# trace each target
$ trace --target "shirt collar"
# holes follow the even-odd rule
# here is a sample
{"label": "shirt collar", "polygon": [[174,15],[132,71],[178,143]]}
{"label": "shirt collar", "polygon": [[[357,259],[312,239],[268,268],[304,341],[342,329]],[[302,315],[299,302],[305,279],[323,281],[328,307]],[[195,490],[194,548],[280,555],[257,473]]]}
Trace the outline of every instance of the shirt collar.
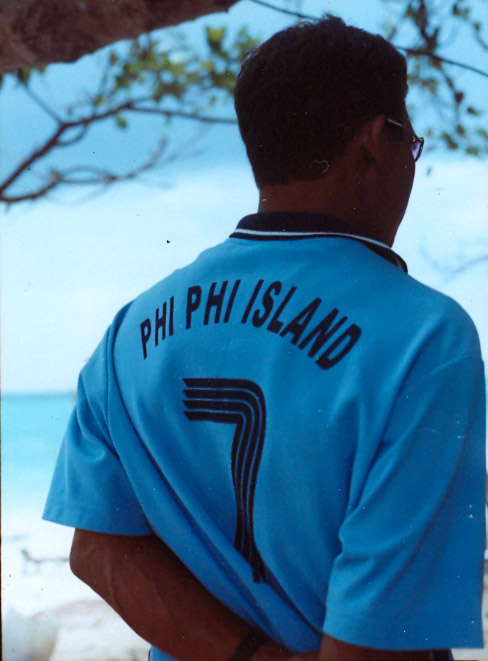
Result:
{"label": "shirt collar", "polygon": [[360,242],[375,253],[408,273],[406,262],[387,245],[362,233],[343,221],[332,216],[318,213],[290,212],[262,212],[246,216],[239,222],[235,231],[231,234],[231,238],[236,238],[256,240],[297,240],[311,238],[331,237],[348,239]]}

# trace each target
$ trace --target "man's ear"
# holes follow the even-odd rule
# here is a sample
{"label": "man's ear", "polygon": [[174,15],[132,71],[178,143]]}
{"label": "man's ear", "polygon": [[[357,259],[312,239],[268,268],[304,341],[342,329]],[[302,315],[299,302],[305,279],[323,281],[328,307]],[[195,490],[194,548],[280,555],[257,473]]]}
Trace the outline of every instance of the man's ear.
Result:
{"label": "man's ear", "polygon": [[368,161],[380,162],[383,149],[383,129],[385,122],[385,115],[378,115],[377,117],[363,125],[359,137],[361,141],[361,145]]}

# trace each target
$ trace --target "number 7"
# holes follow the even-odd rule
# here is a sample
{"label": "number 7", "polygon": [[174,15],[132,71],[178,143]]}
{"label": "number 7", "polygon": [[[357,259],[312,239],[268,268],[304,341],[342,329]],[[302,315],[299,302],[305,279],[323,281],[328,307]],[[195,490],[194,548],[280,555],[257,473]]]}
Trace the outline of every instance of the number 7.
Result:
{"label": "number 7", "polygon": [[186,408],[185,415],[191,421],[206,421],[235,424],[235,429],[231,454],[232,477],[236,500],[237,513],[234,546],[252,566],[254,582],[265,581],[265,566],[254,540],[253,519],[254,496],[266,429],[266,408],[263,392],[257,384],[248,380],[216,378],[189,378],[184,380],[186,387],[184,404]]}

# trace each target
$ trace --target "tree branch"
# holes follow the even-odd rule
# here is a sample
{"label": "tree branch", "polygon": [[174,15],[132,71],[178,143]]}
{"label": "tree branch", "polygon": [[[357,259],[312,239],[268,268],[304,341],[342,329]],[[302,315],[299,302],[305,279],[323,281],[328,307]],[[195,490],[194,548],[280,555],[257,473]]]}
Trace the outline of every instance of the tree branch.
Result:
{"label": "tree branch", "polygon": [[0,200],[3,199],[3,193],[23,172],[29,168],[32,163],[41,158],[52,149],[58,146],[60,137],[69,127],[69,125],[65,123],[61,123],[52,135],[44,144],[44,145],[33,152],[30,157],[23,161],[17,168],[0,187]]}
{"label": "tree branch", "polygon": [[20,80],[22,86],[26,94],[43,110],[53,119],[58,123],[62,123],[61,119],[43,100],[38,97],[28,85],[24,81]]}
{"label": "tree branch", "polygon": [[[152,97],[144,97],[139,99],[128,101],[102,113],[93,114],[75,121],[67,122],[58,121],[58,128],[46,141],[43,146],[34,151],[28,159],[24,160],[0,187],[0,201],[11,202],[26,199],[35,199],[42,194],[36,192],[25,197],[21,196],[10,197],[3,194],[24,172],[26,172],[34,162],[38,161],[54,148],[71,146],[82,139],[93,124],[124,112],[158,115],[174,118],[193,120],[206,124],[216,124],[233,125],[237,123],[235,119],[200,115],[196,112],[191,112],[167,110],[155,107],[145,107],[141,104],[152,102]],[[61,136],[68,131],[77,128],[81,129],[74,137],[61,141]],[[50,183],[44,192],[51,190],[54,186]],[[63,180],[57,183],[75,183]],[[120,180],[120,177],[116,176],[116,180]],[[83,183],[93,183],[91,182],[79,182]]]}
{"label": "tree branch", "polygon": [[95,114],[88,118],[80,120],[76,122],[71,122],[69,125],[73,127],[101,120],[118,114],[125,111],[142,113],[160,115],[173,118],[187,119],[197,121],[202,123],[232,125],[236,124],[237,120],[232,118],[214,117],[199,114],[196,112],[189,112],[163,109],[155,107],[153,108],[141,106],[140,104],[153,102],[150,97],[128,101],[118,106],[103,113]]}
{"label": "tree branch", "polygon": [[422,247],[421,252],[422,256],[437,270],[444,274],[444,281],[447,282],[462,274],[469,269],[471,269],[475,266],[488,263],[488,252],[482,253],[476,256],[468,257],[458,256],[457,263],[448,265],[436,259],[429,251]]}
{"label": "tree branch", "polygon": [[393,44],[397,49],[405,52],[413,56],[425,56],[430,58],[430,59],[452,65],[475,73],[484,77],[488,78],[488,72],[464,63],[444,57],[439,56],[433,53],[423,49],[416,49],[408,48],[395,44]]}
{"label": "tree branch", "polygon": [[77,143],[85,136],[88,130],[89,126],[87,124],[82,126],[79,132],[74,137],[66,139],[62,141],[58,140],[58,142],[56,146],[61,147],[67,147]]}
{"label": "tree branch", "polygon": [[[0,200],[7,204],[11,204],[26,201],[33,201],[43,196],[57,187],[63,185],[68,185],[77,186],[88,185],[95,186],[99,185],[103,187],[109,185],[120,182],[134,179],[144,172],[154,167],[159,160],[167,145],[167,141],[163,139],[156,150],[140,165],[124,173],[120,174],[94,166],[76,166],[60,172],[56,171],[52,171],[49,175],[50,182],[33,192],[10,196],[3,194],[0,190]],[[85,174],[90,176],[82,176]]]}
{"label": "tree branch", "polygon": [[318,20],[318,17],[301,13],[299,12],[279,7],[263,0],[249,0],[254,3],[268,8],[279,12],[284,14],[296,17],[307,20],[314,21]]}
{"label": "tree branch", "polygon": [[24,194],[20,195],[8,196],[4,196],[0,189],[0,201],[7,204],[11,204],[23,201],[32,200],[32,201],[39,198],[43,196],[58,185],[59,181],[53,179],[50,183],[39,189],[33,193]]}
{"label": "tree branch", "polygon": [[[488,72],[482,70],[467,64],[462,63],[454,60],[437,55],[425,49],[415,49],[393,44],[397,49],[414,56],[425,56],[431,59],[458,67],[488,78]],[[249,0],[252,2],[278,12],[288,15],[294,16],[298,18],[313,21],[319,20],[319,17],[305,14],[291,10],[286,9],[279,7],[264,0]]]}

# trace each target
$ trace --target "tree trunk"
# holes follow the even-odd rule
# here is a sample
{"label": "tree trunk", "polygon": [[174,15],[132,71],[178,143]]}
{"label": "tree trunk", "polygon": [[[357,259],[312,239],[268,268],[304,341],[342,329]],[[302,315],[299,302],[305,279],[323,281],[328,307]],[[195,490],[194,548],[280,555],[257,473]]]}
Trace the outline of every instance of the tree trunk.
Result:
{"label": "tree trunk", "polygon": [[140,34],[193,19],[205,14],[226,10],[238,0],[21,0],[0,0],[0,72],[8,72],[24,67],[41,67],[53,62],[71,62],[108,44],[123,39],[134,38]]}

